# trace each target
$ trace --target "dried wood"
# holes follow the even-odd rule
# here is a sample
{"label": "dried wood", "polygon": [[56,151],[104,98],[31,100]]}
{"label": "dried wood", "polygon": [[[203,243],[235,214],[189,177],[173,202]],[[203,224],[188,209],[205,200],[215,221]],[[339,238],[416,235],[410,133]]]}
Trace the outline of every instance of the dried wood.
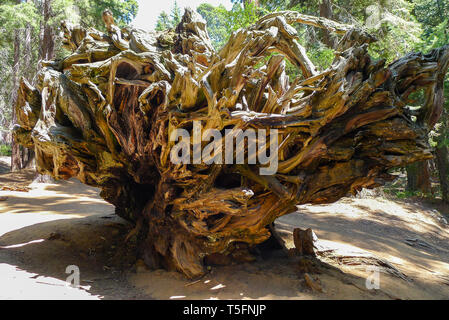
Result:
{"label": "dried wood", "polygon": [[[413,52],[389,65],[368,56],[368,45],[376,39],[365,31],[322,18],[312,17],[289,11],[270,14],[251,27],[234,32],[222,50],[215,52],[209,39],[204,20],[191,10],[187,10],[175,31],[151,32],[130,28],[118,29],[109,11],[103,14],[108,33],[63,23],[64,45],[73,53],[61,60],[44,61],[38,75],[36,89],[23,79],[17,95],[15,140],[27,147],[34,148],[39,172],[60,179],[76,178],[86,184],[99,187],[103,198],[114,205],[119,216],[142,225],[138,236],[142,257],[148,266],[175,269],[192,278],[204,273],[203,258],[216,254],[230,256],[270,238],[269,225],[279,217],[295,211],[297,204],[334,202],[350,192],[354,193],[363,188],[373,188],[393,179],[388,169],[432,158],[426,134],[441,115],[443,103],[443,82],[449,61],[449,46],[436,49],[427,54]],[[170,161],[170,134],[177,129],[193,130],[193,121],[200,121],[204,129],[266,129],[279,131],[279,168],[274,176],[259,175],[259,165],[237,164],[232,165],[212,164],[176,165]],[[318,71],[299,42],[293,23],[303,23],[328,30],[341,36],[334,62],[327,70]],[[423,89],[427,102],[418,110],[409,108],[411,93]],[[289,80],[285,70],[286,58],[300,69],[301,76]]]}

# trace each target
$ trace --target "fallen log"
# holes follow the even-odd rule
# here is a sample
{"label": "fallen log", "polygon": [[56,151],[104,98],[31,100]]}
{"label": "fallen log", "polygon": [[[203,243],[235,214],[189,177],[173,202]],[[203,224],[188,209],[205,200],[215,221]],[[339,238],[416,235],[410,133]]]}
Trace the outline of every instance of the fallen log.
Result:
{"label": "fallen log", "polygon": [[[368,45],[376,39],[364,31],[325,19],[286,12],[270,14],[251,27],[234,32],[219,53],[212,48],[204,20],[188,8],[176,30],[152,32],[131,28],[118,29],[110,12],[104,14],[107,33],[62,22],[64,46],[73,53],[60,60],[42,62],[35,88],[22,78],[16,110],[18,122],[13,131],[16,141],[35,150],[38,171],[58,179],[78,178],[83,183],[100,188],[102,197],[116,207],[116,214],[136,224],[141,256],[148,266],[177,270],[192,278],[203,274],[205,258],[219,255],[241,260],[254,245],[264,242],[270,237],[269,227],[278,217],[296,211],[296,204],[332,202],[364,188],[373,188],[393,179],[388,169],[432,158],[426,133],[437,121],[442,112],[444,76],[449,64],[449,46],[436,49],[427,54],[412,53],[388,65],[369,56]],[[333,64],[325,71],[318,71],[299,42],[296,30],[288,23],[306,23],[342,35]],[[244,132],[247,143],[228,150],[226,140]],[[422,90],[427,100],[420,108],[410,108],[412,94]],[[286,73],[285,59],[297,66],[302,75],[290,80]]]}

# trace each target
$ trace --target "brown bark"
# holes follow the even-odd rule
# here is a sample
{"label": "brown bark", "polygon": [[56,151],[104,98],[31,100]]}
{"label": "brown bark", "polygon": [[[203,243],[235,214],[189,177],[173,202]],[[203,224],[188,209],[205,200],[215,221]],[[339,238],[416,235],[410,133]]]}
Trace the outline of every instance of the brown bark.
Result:
{"label": "brown bark", "polygon": [[[296,211],[296,204],[331,202],[359,189],[376,187],[395,178],[386,172],[392,168],[432,158],[426,132],[439,118],[442,108],[442,85],[449,61],[449,46],[434,50],[427,54],[413,53],[386,66],[384,62],[373,60],[368,54],[368,44],[376,40],[366,32],[322,18],[318,18],[287,11],[267,15],[253,26],[234,32],[220,53],[213,50],[202,19],[193,11],[187,10],[175,31],[147,32],[131,29],[120,30],[106,11],[104,18],[109,34],[68,24],[62,24],[65,35],[64,45],[74,52],[63,60],[46,62],[39,74],[36,89],[22,80],[16,108],[19,126],[14,135],[24,146],[35,146],[37,166],[40,172],[61,179],[75,177],[84,183],[102,188],[101,197],[115,205],[117,214],[135,223],[142,257],[149,266],[178,270],[190,278],[203,274],[203,261],[209,257],[226,256],[232,260],[246,261],[252,247],[270,238],[269,227],[278,217]],[[193,137],[197,120],[204,129],[215,129],[224,133],[226,129],[268,129],[264,134],[256,138],[259,143],[277,129],[279,166],[273,175],[261,175],[261,164],[235,164],[239,152],[230,153],[232,163],[208,165],[204,163],[176,164],[169,159],[174,143],[170,138],[175,129],[183,129]],[[319,74],[303,48],[296,40],[297,34],[291,23],[305,23],[342,35],[334,65]],[[412,115],[406,107],[411,93],[422,88],[428,93],[425,105]],[[290,81],[285,73],[285,58],[302,70],[302,76]],[[224,137],[218,139],[219,153],[224,154]],[[278,52],[259,68],[258,63],[273,52]],[[242,150],[245,156],[254,157],[248,145]],[[192,140],[186,145],[195,152]]]}
{"label": "brown bark", "polygon": [[[28,23],[25,29],[25,36],[23,44],[24,50],[23,58],[23,62],[25,66],[30,66],[32,61],[32,28],[30,24],[31,23]],[[24,76],[28,79],[30,79],[34,73],[31,68],[27,68],[24,73]]]}
{"label": "brown bark", "polygon": [[413,192],[419,191],[423,193],[430,193],[431,189],[430,173],[428,161],[423,161],[414,163],[406,167],[407,175],[407,190]]}
{"label": "brown bark", "polygon": [[45,60],[50,60],[54,58],[54,50],[55,46],[54,39],[54,33],[53,28],[49,25],[49,21],[51,17],[52,11],[51,4],[53,0],[44,0],[42,6],[42,11],[43,21],[41,24],[41,30],[39,50],[39,55],[40,59]]}
{"label": "brown bark", "polygon": [[449,203],[449,168],[448,149],[446,140],[448,135],[447,132],[447,114],[444,113],[439,127],[437,139],[436,138],[437,145],[434,152],[435,156],[435,162],[438,173],[439,178],[441,195],[444,202]]}
{"label": "brown bark", "polygon": [[[13,123],[17,123],[17,117],[15,105],[17,100],[17,90],[19,81],[18,77],[20,69],[20,43],[21,45],[20,36],[20,29],[16,29],[14,36],[14,56],[12,78],[13,76],[13,96],[12,100],[13,104],[12,111],[12,119]],[[20,148],[20,146],[13,138],[12,143],[11,166],[11,171],[19,171],[22,167]]]}
{"label": "brown bark", "polygon": [[[24,66],[30,66],[32,61],[32,48],[31,50],[32,42],[32,26],[28,23],[25,30],[24,49]],[[22,167],[25,168],[30,168],[34,166],[34,149],[29,149],[22,146],[20,150]],[[33,69],[28,67],[23,76],[28,79],[31,79],[34,74]]]}
{"label": "brown bark", "polygon": [[442,196],[442,200],[447,203],[449,202],[449,183],[448,178],[449,172],[448,151],[446,145],[440,145],[435,150],[435,157],[438,170],[439,177],[440,183],[440,188]]}
{"label": "brown bark", "polygon": [[[331,0],[322,0],[319,6],[320,14],[320,16],[325,18],[328,19],[332,19],[333,17],[332,2]],[[333,36],[331,32],[325,29],[324,29],[322,30],[321,31],[322,35],[324,44],[326,44],[329,48],[333,48],[335,47],[337,43],[337,39]]]}
{"label": "brown bark", "polygon": [[312,229],[308,228],[310,229],[304,230],[299,228],[295,228],[293,232],[293,239],[295,247],[296,253],[296,254],[301,255],[305,255],[314,256],[316,255],[314,249],[314,235]]}

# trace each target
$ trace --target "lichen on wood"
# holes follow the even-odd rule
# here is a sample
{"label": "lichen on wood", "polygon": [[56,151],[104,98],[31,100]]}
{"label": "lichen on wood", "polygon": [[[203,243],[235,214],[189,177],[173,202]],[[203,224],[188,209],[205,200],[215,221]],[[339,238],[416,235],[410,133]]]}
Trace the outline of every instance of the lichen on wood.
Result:
{"label": "lichen on wood", "polygon": [[[269,14],[250,27],[233,32],[225,46],[217,53],[211,45],[204,20],[188,8],[176,30],[149,32],[129,27],[118,29],[109,11],[103,14],[107,33],[62,22],[63,44],[72,53],[60,60],[42,62],[35,89],[23,78],[16,107],[18,122],[14,130],[16,140],[27,147],[34,147],[38,171],[60,179],[76,178],[86,184],[100,188],[102,197],[115,206],[117,215],[136,223],[141,257],[148,266],[178,270],[190,278],[203,274],[205,258],[220,255],[232,260],[244,261],[248,257],[250,248],[270,238],[270,226],[278,217],[296,211],[296,204],[332,202],[363,188],[373,188],[393,179],[388,169],[432,158],[426,135],[442,113],[443,82],[449,61],[449,46],[436,49],[427,54],[412,53],[388,65],[369,56],[367,46],[376,39],[363,30],[324,19],[288,11]],[[278,130],[278,169],[274,175],[260,175],[258,164],[176,164],[170,161],[171,133],[178,128],[193,132],[195,120],[205,129],[266,129],[267,139],[271,130]],[[318,71],[299,42],[293,23],[305,23],[341,35],[334,61],[327,70]],[[422,108],[410,108],[412,93],[423,89],[426,99]],[[286,73],[286,58],[300,70],[300,76],[290,80]]]}

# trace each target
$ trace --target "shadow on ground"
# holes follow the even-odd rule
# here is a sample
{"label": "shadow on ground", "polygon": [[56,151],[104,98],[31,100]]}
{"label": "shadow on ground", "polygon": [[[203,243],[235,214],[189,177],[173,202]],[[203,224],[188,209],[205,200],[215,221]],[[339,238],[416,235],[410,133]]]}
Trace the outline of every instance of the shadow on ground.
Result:
{"label": "shadow on ground", "polygon": [[[276,228],[288,246],[292,247],[292,230],[296,227],[313,228],[318,236],[317,249],[320,261],[314,275],[322,285],[323,292],[313,291],[305,283],[304,276],[295,259],[288,258],[282,250],[266,252],[253,263],[225,266],[213,266],[202,279],[188,280],[178,273],[161,270],[148,271],[138,260],[135,245],[131,242],[124,245],[124,239],[133,227],[114,214],[114,208],[99,198],[97,189],[83,185],[75,180],[71,180],[50,184],[32,183],[30,192],[0,191],[0,196],[7,199],[0,203],[0,298],[67,299],[417,299],[445,299],[449,294],[449,229],[429,211],[412,204],[403,204],[383,199],[344,199],[329,206],[301,206],[297,212],[280,218],[276,223]],[[381,266],[381,287],[377,290],[367,290],[366,285],[369,266]],[[68,266],[78,266],[82,289],[67,288],[65,282],[70,273],[66,273]],[[0,174],[0,184],[11,180],[15,183],[31,183],[32,173]],[[419,239],[429,246],[413,246],[406,243],[405,239]]]}

